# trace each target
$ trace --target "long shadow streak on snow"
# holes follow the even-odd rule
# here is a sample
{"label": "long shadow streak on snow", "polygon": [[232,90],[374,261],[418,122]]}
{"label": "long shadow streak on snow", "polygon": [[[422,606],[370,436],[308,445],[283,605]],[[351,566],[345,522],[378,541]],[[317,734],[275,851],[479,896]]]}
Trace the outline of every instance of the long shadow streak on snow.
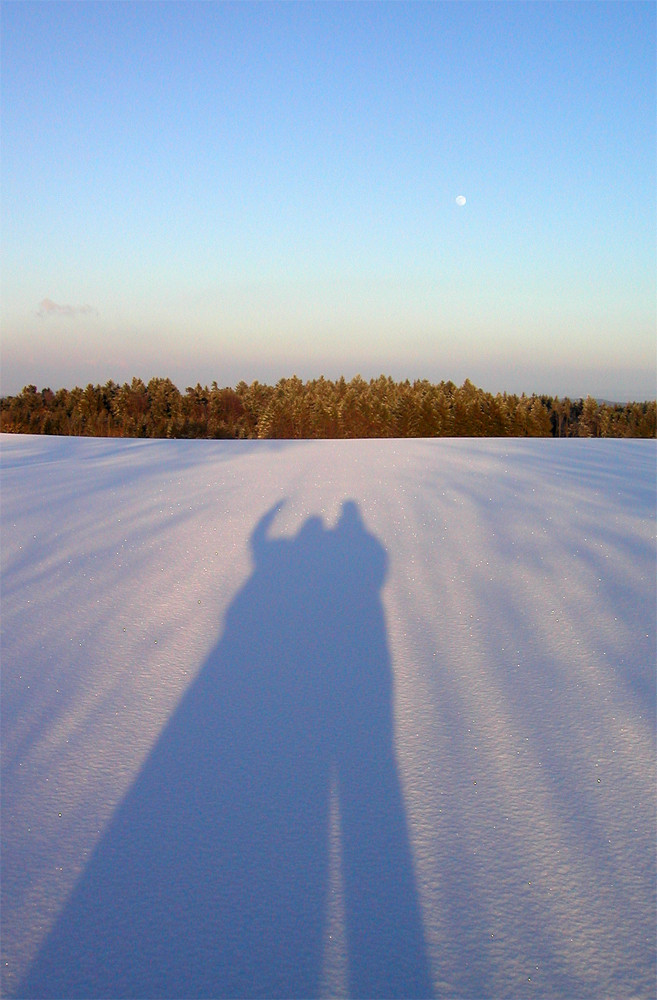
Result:
{"label": "long shadow streak on snow", "polygon": [[404,809],[393,746],[392,672],[380,591],[387,569],[386,551],[365,528],[355,503],[347,500],[335,529],[326,529],[319,518],[309,518],[294,539],[269,537],[278,507],[263,515],[251,537],[254,572],[229,608],[223,636],[168,723],[131,790],[121,804],[21,988],[21,997],[313,997],[320,989],[328,897],[331,776],[338,788],[349,993],[357,997],[430,996],[431,986]]}

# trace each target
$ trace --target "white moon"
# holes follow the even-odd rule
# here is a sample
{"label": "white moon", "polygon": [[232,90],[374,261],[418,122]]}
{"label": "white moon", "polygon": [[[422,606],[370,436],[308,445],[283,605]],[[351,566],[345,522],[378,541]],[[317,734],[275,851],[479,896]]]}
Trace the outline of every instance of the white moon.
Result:
{"label": "white moon", "polygon": [[466,200],[465,196],[461,195],[458,195],[455,200],[457,205],[459,206],[463,206],[466,204]]}

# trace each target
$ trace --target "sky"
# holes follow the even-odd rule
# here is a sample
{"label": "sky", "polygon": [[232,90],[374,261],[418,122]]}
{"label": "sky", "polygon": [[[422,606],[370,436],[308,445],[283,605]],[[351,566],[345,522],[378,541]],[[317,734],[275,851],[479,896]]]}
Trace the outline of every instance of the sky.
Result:
{"label": "sky", "polygon": [[276,381],[282,377],[377,377],[470,380],[488,391],[532,392],[622,400],[654,398],[657,388],[656,312],[655,3],[50,3],[2,3],[2,324],[0,392],[11,395],[27,384],[56,388],[160,376],[179,385]]}

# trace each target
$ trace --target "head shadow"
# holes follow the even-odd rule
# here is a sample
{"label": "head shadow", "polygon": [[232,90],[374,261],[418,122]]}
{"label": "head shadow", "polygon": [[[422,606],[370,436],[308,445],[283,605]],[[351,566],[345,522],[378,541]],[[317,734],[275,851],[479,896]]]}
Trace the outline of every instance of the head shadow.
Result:
{"label": "head shadow", "polygon": [[254,570],[227,612],[222,636],[168,722],[136,780],[112,818],[77,886],[19,989],[23,997],[317,997],[322,973],[329,886],[329,833],[331,789],[337,790],[349,992],[353,996],[428,996],[432,993],[403,800],[394,753],[392,672],[381,592],[387,569],[386,551],[364,525],[356,503],[346,500],[335,528],[327,529],[320,518],[310,517],[294,537],[272,537],[271,529],[281,505],[265,513],[250,536]]}

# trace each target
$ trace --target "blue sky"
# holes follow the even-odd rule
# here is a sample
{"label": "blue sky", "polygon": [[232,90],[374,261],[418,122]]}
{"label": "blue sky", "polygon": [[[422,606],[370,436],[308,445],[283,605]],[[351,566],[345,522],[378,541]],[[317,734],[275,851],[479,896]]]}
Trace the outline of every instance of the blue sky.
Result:
{"label": "blue sky", "polygon": [[302,378],[389,374],[396,378],[469,379],[487,389],[643,399],[656,394],[655,5],[651,3],[2,3],[2,393],[14,393],[27,383],[55,387],[157,375],[169,377],[181,388],[199,382],[269,381],[296,373]]}

